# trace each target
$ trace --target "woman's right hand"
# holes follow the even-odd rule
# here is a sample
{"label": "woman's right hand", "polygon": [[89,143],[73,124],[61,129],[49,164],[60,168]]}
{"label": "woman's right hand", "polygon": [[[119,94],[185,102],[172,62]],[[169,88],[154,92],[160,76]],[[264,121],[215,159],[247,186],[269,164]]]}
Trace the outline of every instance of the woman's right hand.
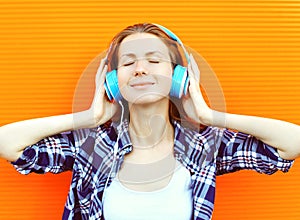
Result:
{"label": "woman's right hand", "polygon": [[95,127],[101,124],[103,124],[112,118],[116,113],[118,109],[118,105],[117,102],[112,102],[108,100],[104,86],[105,79],[108,67],[107,68],[106,61],[106,57],[102,59],[98,68],[95,80],[96,86],[93,101],[89,109],[89,114],[90,112],[93,122],[93,126],[91,127]]}

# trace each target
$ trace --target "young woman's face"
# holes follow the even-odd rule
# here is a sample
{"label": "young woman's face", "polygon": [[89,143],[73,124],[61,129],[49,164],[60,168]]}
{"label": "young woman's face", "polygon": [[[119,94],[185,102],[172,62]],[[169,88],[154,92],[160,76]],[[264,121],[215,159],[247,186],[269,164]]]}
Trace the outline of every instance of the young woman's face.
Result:
{"label": "young woman's face", "polygon": [[171,88],[172,80],[172,74],[173,70],[168,48],[164,42],[158,37],[154,35],[146,33],[136,33],[125,38],[120,45],[118,53],[118,79],[120,91],[122,95],[129,103],[144,104],[154,102],[162,99],[168,96]]}

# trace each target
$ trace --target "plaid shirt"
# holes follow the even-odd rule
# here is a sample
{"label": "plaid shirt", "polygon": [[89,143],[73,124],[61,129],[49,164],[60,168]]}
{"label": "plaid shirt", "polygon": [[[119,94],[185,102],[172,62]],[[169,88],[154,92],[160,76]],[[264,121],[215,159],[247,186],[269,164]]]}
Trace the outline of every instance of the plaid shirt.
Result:
{"label": "plaid shirt", "polygon": [[[81,129],[52,136],[44,139],[34,145],[27,147],[20,158],[13,164],[20,173],[25,174],[32,172],[41,173],[50,172],[57,173],[69,170],[73,171],[72,180],[62,219],[77,219],[90,220],[103,219],[102,199],[105,187],[109,186],[114,175],[121,166],[125,154],[131,152],[132,148],[128,131],[128,122],[124,121],[120,128],[119,140],[117,136],[117,132],[113,123],[104,125],[91,129]],[[197,220],[204,219],[211,219],[214,206],[216,176],[244,169],[251,169],[260,173],[271,174],[279,170],[287,173],[293,162],[280,158],[276,150],[252,136],[214,127],[207,127],[201,132],[186,128],[174,121],[174,154],[176,159],[182,163],[184,167],[190,171],[193,190],[193,219]],[[118,139],[118,154],[114,155],[114,145]]]}

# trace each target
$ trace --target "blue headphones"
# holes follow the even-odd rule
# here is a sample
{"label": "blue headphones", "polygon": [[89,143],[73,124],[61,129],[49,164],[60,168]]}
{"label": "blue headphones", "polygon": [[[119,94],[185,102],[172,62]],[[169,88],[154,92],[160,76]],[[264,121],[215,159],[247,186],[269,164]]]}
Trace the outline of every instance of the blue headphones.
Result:
{"label": "blue headphones", "polygon": [[[170,95],[177,98],[181,98],[183,94],[186,95],[187,93],[188,86],[189,82],[189,77],[187,72],[187,68],[180,65],[176,65],[173,72],[171,89],[170,91]],[[122,98],[118,84],[117,70],[114,69],[106,74],[106,79],[104,85],[109,100],[115,100],[118,102],[122,100]],[[183,44],[179,38],[172,32],[166,28],[160,25],[156,24],[154,24],[166,33],[171,39],[175,41],[182,47],[187,60],[189,63],[189,57],[187,52]]]}

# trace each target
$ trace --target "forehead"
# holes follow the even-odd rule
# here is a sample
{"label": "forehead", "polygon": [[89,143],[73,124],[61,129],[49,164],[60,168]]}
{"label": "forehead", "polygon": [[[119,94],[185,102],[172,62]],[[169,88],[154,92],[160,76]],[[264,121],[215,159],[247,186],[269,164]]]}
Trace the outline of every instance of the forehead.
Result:
{"label": "forehead", "polygon": [[125,55],[128,54],[134,54],[138,56],[140,55],[142,56],[150,52],[156,52],[156,51],[167,55],[169,52],[167,45],[158,37],[152,34],[144,33],[137,33],[127,36],[121,43],[119,49],[119,56]]}

